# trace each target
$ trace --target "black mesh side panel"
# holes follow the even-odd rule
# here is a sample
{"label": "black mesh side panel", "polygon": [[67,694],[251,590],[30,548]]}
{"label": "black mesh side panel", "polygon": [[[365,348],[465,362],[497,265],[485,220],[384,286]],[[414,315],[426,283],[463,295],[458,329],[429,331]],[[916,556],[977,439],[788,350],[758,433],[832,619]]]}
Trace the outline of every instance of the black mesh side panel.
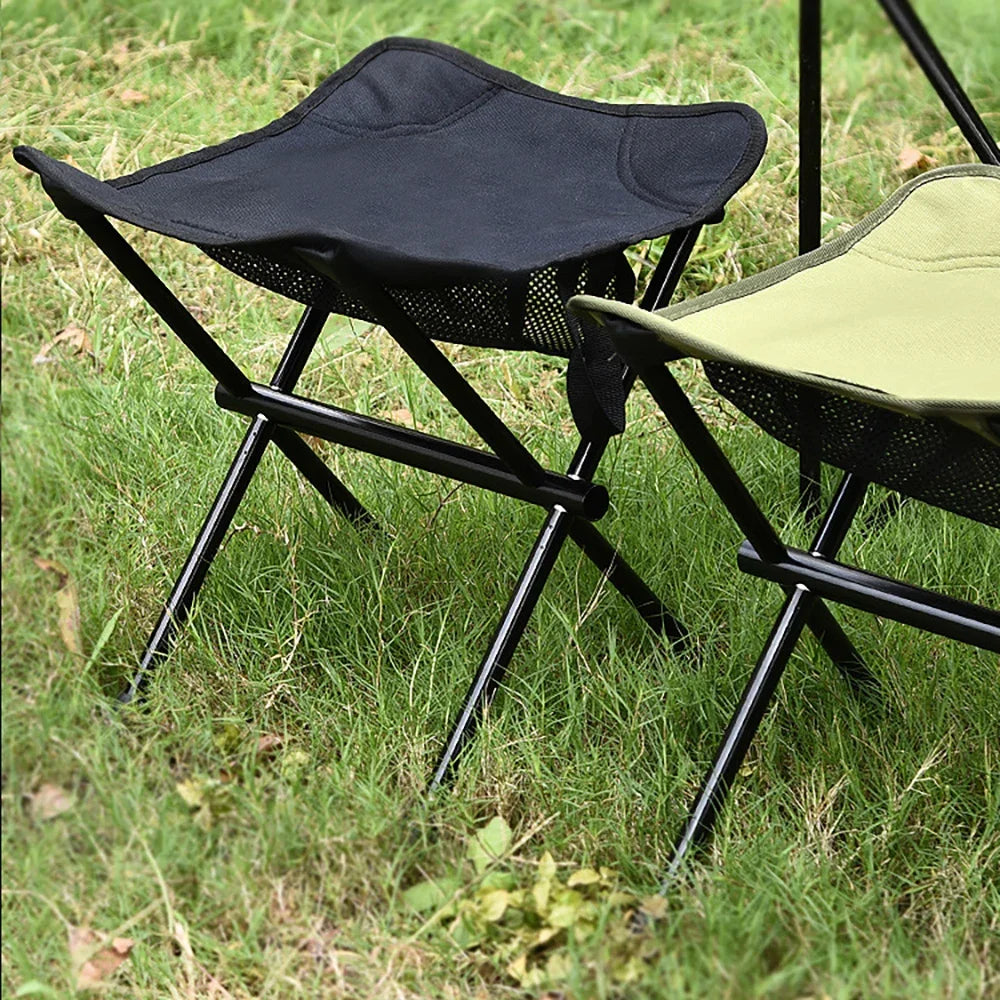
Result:
{"label": "black mesh side panel", "polygon": [[713,387],[763,428],[785,444],[798,448],[800,405],[815,412],[820,454],[822,461],[925,502],[1000,528],[1000,449],[974,433],[944,420],[923,420],[799,385],[780,378],[719,363],[705,363],[704,367]]}
{"label": "black mesh side panel", "polygon": [[[616,278],[610,277],[595,291],[587,261],[569,265],[573,271],[567,283],[567,264],[550,267],[529,274],[523,282],[482,279],[469,283],[427,288],[385,287],[386,293],[398,302],[426,335],[435,340],[477,346],[536,351],[568,358],[574,346],[565,315],[565,297],[585,291],[615,298]],[[208,256],[248,281],[306,305],[318,304],[334,313],[372,322],[377,322],[364,306],[339,291],[333,284],[317,274],[240,248],[200,247]]]}
{"label": "black mesh side panel", "polygon": [[247,281],[305,305],[319,305],[333,313],[349,316],[371,322],[376,322],[360,303],[342,294],[329,282],[319,275],[303,269],[284,264],[261,255],[239,248],[212,247],[200,245],[200,249],[218,263]]}

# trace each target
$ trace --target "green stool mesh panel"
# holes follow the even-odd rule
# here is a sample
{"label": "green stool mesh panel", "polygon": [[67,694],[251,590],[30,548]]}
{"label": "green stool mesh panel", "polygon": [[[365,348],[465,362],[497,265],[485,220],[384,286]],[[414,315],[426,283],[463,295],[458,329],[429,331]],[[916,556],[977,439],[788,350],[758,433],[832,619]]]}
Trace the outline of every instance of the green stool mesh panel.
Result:
{"label": "green stool mesh panel", "polygon": [[866,479],[934,505],[1000,528],[1000,449],[976,433],[944,420],[923,419],[883,409],[748,369],[708,361],[703,365],[713,387],[782,443],[798,448],[801,442],[800,416],[804,408],[817,432],[806,445],[817,448],[822,461],[842,469],[853,470]]}

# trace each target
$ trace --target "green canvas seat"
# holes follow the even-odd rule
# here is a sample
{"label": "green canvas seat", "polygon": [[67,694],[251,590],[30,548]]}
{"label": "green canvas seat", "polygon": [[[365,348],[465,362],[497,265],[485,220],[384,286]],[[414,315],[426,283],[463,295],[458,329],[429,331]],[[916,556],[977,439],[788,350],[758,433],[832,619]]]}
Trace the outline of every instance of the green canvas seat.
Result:
{"label": "green canvas seat", "polygon": [[[1000,166],[964,165],[934,170],[908,183],[854,229],[817,250],[734,285],[658,312],[584,295],[569,301],[589,340],[609,341],[641,378],[746,536],[737,561],[742,570],[777,582],[786,592],[785,602],[676,847],[672,872],[691,845],[706,839],[804,625],[814,628],[827,599],[1000,653],[1000,612],[836,562],[837,552],[872,480],[1000,529]],[[808,551],[787,547],[762,513],[669,371],[669,363],[682,357],[700,358],[713,385],[770,434],[801,450],[812,450],[846,472]],[[859,654],[847,647],[838,665],[862,685],[872,679]]]}
{"label": "green canvas seat", "polygon": [[[1000,352],[988,350],[1000,309],[1000,169],[982,165],[959,166],[927,173],[896,192],[881,208],[847,234],[815,251],[738,283],[655,314],[648,326],[688,355],[739,364],[839,392],[850,397],[920,415],[995,412],[1000,394]],[[635,307],[619,304],[623,316],[636,312]]]}

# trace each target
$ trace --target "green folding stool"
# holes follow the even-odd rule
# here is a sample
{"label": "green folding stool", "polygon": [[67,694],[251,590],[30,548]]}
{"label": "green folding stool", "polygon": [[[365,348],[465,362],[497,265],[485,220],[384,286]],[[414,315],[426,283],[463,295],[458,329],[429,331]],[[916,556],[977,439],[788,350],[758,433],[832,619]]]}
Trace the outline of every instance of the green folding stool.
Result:
{"label": "green folding stool", "polygon": [[[658,312],[588,296],[573,297],[569,307],[581,320],[588,342],[610,342],[643,381],[746,537],[737,558],[741,570],[779,583],[786,599],[673,852],[671,877],[689,848],[706,840],[804,625],[822,630],[827,601],[850,606],[987,650],[1000,652],[1000,612],[838,562],[835,557],[871,482],[1000,529],[1000,166],[964,165],[933,170],[908,183],[851,231],[816,250],[729,287]],[[701,359],[712,386],[773,436],[796,449],[815,449],[820,459],[845,471],[808,552],[787,546],[766,519],[667,368],[681,356]],[[856,688],[873,682],[861,656],[848,643],[836,660]],[[1000,583],[989,601],[1000,605]]]}

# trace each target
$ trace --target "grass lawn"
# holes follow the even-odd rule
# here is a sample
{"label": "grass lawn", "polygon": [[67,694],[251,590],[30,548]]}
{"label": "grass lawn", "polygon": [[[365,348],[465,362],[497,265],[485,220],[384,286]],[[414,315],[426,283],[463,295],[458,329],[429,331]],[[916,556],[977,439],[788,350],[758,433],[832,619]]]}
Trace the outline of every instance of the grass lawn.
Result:
{"label": "grass lawn", "polygon": [[[698,247],[679,294],[691,295],[772,265],[796,252],[796,3],[690,0],[416,4],[395,0],[356,3],[12,0],[4,5],[2,85],[3,421],[2,996],[7,997],[275,998],[726,997],[1000,997],[1000,668],[995,657],[852,612],[838,612],[887,690],[885,708],[860,708],[811,640],[794,657],[711,847],[664,902],[652,898],[676,832],[780,602],[776,588],[735,573],[737,533],[642,391],[629,400],[630,428],[600,469],[616,503],[603,526],[700,639],[701,664],[668,653],[574,548],[565,549],[508,678],[450,793],[424,801],[428,772],[541,520],[534,508],[325,445],[322,455],[391,530],[374,538],[338,521],[277,453],[267,454],[185,630],[143,709],[113,710],[112,699],[128,675],[245,426],[215,408],[207,375],[8,153],[26,142],[108,178],[258,126],[281,114],[363,46],[392,33],[447,41],[545,86],[583,97],[642,102],[747,101],[763,113],[771,139],[763,165]],[[824,234],[842,232],[907,178],[901,158],[943,165],[973,158],[873,2],[831,0],[826,4]],[[381,330],[332,318],[300,386],[304,394],[453,437],[466,433]],[[869,568],[996,606],[1000,545],[985,527],[912,503],[874,538],[852,533],[844,550]],[[238,281],[191,247],[132,231],[137,248],[232,354],[265,378],[275,366],[298,307]],[[549,466],[568,461],[571,426],[560,359],[447,347],[446,351]],[[920,11],[993,131],[999,131],[1000,29],[996,0],[943,0]],[[719,403],[691,365],[681,377],[769,513],[797,537],[794,457]],[[659,918],[633,934],[628,916],[641,906]]]}

